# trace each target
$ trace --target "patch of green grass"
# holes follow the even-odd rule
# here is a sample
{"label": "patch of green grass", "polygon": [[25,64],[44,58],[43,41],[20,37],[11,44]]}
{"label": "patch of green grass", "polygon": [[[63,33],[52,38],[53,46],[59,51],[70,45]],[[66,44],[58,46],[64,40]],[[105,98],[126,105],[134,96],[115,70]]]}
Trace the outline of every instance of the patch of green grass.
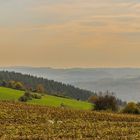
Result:
{"label": "patch of green grass", "polygon": [[[60,107],[61,105],[62,104],[67,107],[70,108],[82,110],[91,110],[93,106],[91,106],[93,105],[87,102],[79,101],[72,99],[63,98],[49,95],[46,95],[44,96],[40,99],[33,99],[27,102],[31,104],[44,105],[49,106]],[[0,100],[7,100],[18,101],[19,97],[21,97],[24,93],[24,91],[21,91],[8,88],[0,87]]]}
{"label": "patch of green grass", "polygon": [[60,107],[61,105],[62,104],[67,107],[73,108],[74,109],[87,110],[91,110],[93,106],[91,106],[93,105],[87,102],[79,101],[72,99],[63,98],[54,96],[46,95],[47,96],[43,96],[42,99],[38,99],[40,100],[36,99],[30,100],[29,102],[33,104],[45,105],[49,106]]}
{"label": "patch of green grass", "polygon": [[0,87],[0,100],[7,100],[18,101],[18,98],[24,94],[24,91],[21,91],[8,88]]}

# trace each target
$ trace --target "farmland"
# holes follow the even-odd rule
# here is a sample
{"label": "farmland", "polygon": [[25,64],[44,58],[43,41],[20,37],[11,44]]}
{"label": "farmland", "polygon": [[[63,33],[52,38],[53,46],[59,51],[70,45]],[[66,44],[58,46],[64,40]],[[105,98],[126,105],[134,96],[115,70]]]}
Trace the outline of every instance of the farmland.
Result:
{"label": "farmland", "polygon": [[[74,109],[87,110],[91,110],[93,106],[93,105],[87,102],[79,101],[72,99],[63,98],[49,95],[46,95],[41,98],[43,99],[34,99],[27,102],[31,104],[43,105],[57,107],[61,106],[61,104],[62,104],[67,107],[70,108]],[[24,91],[21,91],[8,88],[0,87],[0,100],[7,100],[14,101],[18,101],[18,98],[24,94]]]}
{"label": "farmland", "polygon": [[64,139],[70,139],[97,140],[131,140],[135,139],[135,140],[140,138],[140,116],[133,115],[119,114],[101,112],[87,111],[82,111],[67,109],[60,108],[50,107],[35,105],[31,105],[23,103],[0,101],[0,135],[1,139],[11,140],[11,139],[15,140],[24,139],[30,140],[34,139],[39,140],[37,139],[46,140],[51,139],[55,140]]}

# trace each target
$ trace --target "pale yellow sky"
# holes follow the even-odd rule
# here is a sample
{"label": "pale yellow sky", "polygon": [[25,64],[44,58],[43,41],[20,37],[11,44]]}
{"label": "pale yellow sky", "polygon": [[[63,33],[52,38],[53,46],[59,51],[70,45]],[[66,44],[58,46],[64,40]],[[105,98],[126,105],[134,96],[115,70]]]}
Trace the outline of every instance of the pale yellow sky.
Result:
{"label": "pale yellow sky", "polygon": [[61,67],[140,67],[140,0],[0,0],[0,66],[38,66]]}

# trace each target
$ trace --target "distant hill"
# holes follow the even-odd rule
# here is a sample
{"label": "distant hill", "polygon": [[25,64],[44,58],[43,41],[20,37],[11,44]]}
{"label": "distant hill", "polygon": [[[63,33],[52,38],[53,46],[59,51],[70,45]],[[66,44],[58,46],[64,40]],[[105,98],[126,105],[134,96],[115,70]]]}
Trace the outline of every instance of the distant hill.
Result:
{"label": "distant hill", "polygon": [[95,91],[106,90],[110,90],[116,93],[117,97],[121,98],[121,99],[129,101],[132,100],[136,101],[140,101],[140,68],[84,68],[86,69],[81,68],[63,69],[43,68],[23,67],[9,67],[7,68],[1,68],[1,70],[4,69],[6,70],[20,72],[25,74],[29,74],[37,76],[39,76],[57,81],[73,85],[77,87],[82,88],[89,90]]}
{"label": "distant hill", "polygon": [[85,90],[78,88],[75,87],[67,84],[64,84],[60,82],[56,82],[52,80],[49,80],[45,78],[37,77],[25,74],[18,73],[14,72],[2,71],[0,71],[0,84],[2,84],[4,80],[5,81],[7,82],[12,80],[17,81],[21,81],[19,82],[25,83],[23,84],[27,87],[32,87],[30,88],[35,89],[37,85],[41,84],[42,85],[44,86],[46,92],[52,95],[56,95],[63,96],[80,100],[86,100],[92,95],[94,94],[91,91]]}

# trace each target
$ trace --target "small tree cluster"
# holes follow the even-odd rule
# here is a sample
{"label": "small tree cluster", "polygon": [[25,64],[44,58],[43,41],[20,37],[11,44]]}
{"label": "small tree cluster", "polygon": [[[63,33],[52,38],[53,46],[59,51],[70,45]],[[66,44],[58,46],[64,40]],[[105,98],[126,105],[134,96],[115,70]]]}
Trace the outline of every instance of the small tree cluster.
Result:
{"label": "small tree cluster", "polygon": [[28,91],[26,91],[23,96],[22,95],[19,99],[19,101],[23,102],[27,102],[28,100],[32,100],[33,98],[36,99],[41,99],[42,96],[41,95],[36,93],[32,93]]}
{"label": "small tree cluster", "polygon": [[1,86],[10,88],[20,90],[24,90],[25,88],[25,87],[23,83],[18,81],[11,80],[7,82],[6,81],[2,81]]}
{"label": "small tree cluster", "polygon": [[45,91],[44,86],[42,84],[38,84],[34,90],[32,91],[35,92],[40,93],[44,93]]}
{"label": "small tree cluster", "polygon": [[135,102],[131,102],[127,104],[122,111],[123,113],[134,114],[140,114],[140,108],[139,104],[133,103]]}
{"label": "small tree cluster", "polygon": [[103,95],[101,94],[97,96],[93,96],[89,98],[89,102],[93,103],[95,105],[94,108],[96,110],[106,110],[117,111],[118,110],[118,106],[116,97],[111,94],[107,94]]}

